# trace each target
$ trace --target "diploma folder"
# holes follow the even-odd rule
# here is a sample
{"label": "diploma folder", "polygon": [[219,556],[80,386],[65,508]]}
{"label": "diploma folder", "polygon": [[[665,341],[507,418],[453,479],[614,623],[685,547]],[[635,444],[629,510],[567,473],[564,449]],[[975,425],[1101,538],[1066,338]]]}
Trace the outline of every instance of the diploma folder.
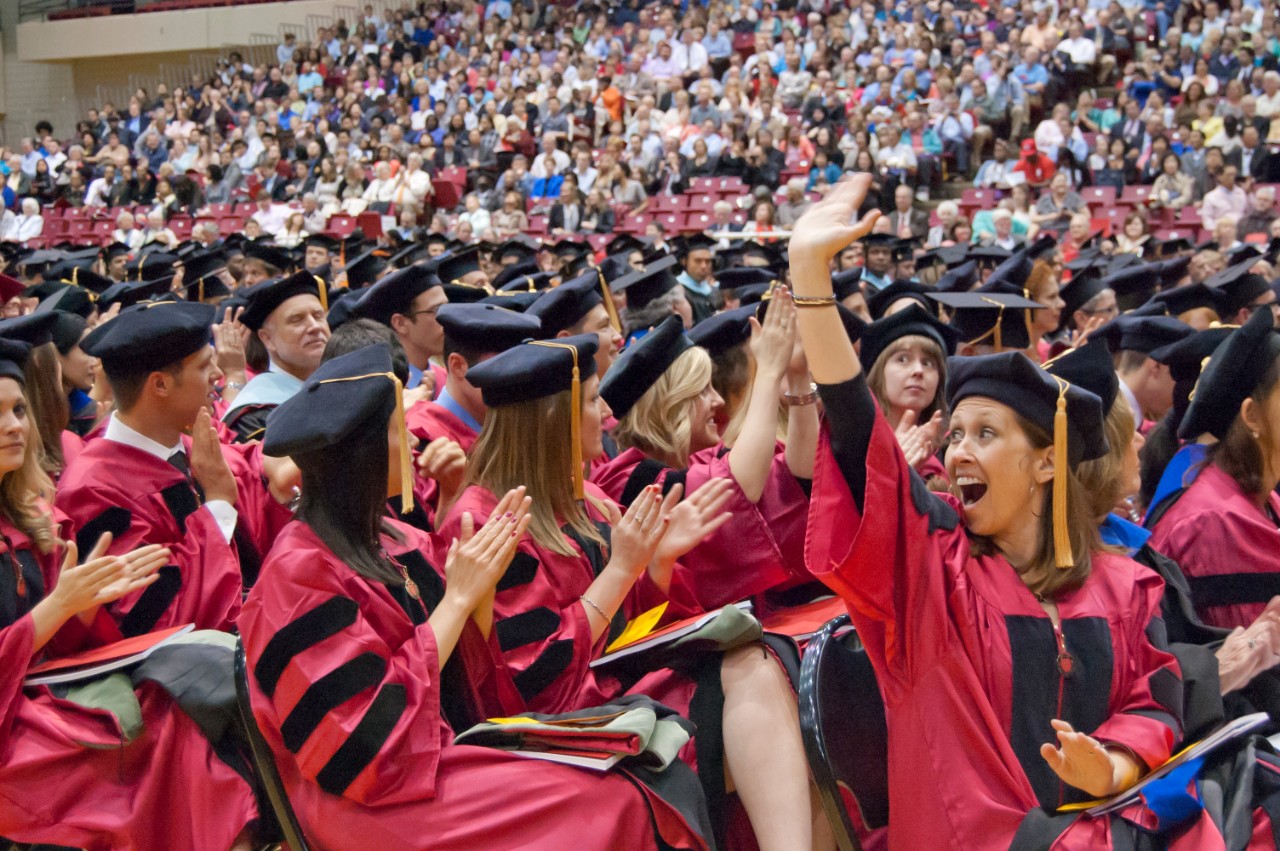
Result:
{"label": "diploma folder", "polygon": [[24,686],[33,686],[75,682],[96,677],[141,662],[158,649],[180,636],[193,630],[194,624],[181,626],[136,636],[86,651],[82,653],[45,662],[30,668],[24,680]]}

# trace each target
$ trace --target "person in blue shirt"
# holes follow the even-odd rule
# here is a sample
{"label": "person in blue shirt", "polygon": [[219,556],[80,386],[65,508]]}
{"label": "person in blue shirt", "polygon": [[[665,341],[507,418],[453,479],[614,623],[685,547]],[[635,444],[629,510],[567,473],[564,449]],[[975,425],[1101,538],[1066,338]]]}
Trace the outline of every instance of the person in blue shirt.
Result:
{"label": "person in blue shirt", "polygon": [[707,31],[702,41],[703,46],[710,60],[723,59],[728,58],[732,53],[732,42],[729,36],[721,28],[718,20],[714,19],[708,22]]}
{"label": "person in blue shirt", "polygon": [[1044,90],[1049,81],[1048,71],[1040,61],[1040,51],[1032,46],[1028,46],[1023,52],[1023,62],[1014,68],[1011,75],[1020,85],[1025,95],[1030,98],[1039,99],[1043,97]]}

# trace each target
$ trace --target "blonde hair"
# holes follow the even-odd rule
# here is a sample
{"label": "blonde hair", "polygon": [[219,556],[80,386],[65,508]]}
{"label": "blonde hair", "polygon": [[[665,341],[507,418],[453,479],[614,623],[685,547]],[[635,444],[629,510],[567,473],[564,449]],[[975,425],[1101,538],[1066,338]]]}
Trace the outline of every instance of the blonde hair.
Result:
{"label": "blonde hair", "polygon": [[1093,505],[1093,515],[1100,522],[1109,514],[1122,497],[1123,473],[1126,456],[1135,434],[1134,418],[1128,405],[1118,398],[1113,403],[1104,423],[1109,450],[1105,456],[1079,464],[1077,473],[1086,492],[1090,495]]}
{"label": "blonde hair", "polygon": [[0,514],[31,539],[42,555],[50,553],[57,542],[49,512],[42,500],[45,496],[51,499],[54,492],[53,483],[43,468],[43,446],[37,423],[33,417],[28,416],[29,432],[26,440],[22,467],[5,474],[0,482]]}
{"label": "blonde hair", "polygon": [[690,403],[700,395],[711,381],[713,370],[710,355],[701,347],[694,347],[681,354],[618,422],[611,433],[619,445],[625,448],[635,448],[672,467],[684,467],[688,463],[692,430],[689,415]]}
{"label": "blonde hair", "polygon": [[531,500],[529,533],[539,545],[560,555],[577,555],[560,527],[566,525],[585,539],[604,545],[604,538],[574,496],[573,467],[571,392],[566,390],[555,395],[488,409],[480,435],[470,452],[466,485],[478,485],[497,495],[523,485]]}

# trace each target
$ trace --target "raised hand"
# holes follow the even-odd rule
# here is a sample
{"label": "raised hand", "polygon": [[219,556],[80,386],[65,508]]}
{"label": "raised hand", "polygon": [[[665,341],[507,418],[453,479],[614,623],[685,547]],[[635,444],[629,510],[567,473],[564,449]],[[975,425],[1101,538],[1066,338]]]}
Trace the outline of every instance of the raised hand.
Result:
{"label": "raised hand", "polygon": [[757,365],[757,373],[776,381],[782,378],[791,360],[796,339],[795,308],[786,286],[775,287],[763,324],[754,318],[750,318],[751,334],[749,346]]}
{"label": "raised hand", "polygon": [[445,563],[446,583],[446,596],[452,596],[468,614],[483,599],[492,592],[507,569],[530,519],[528,512],[531,501],[522,487],[508,492],[481,529],[476,532],[472,515],[468,512],[462,516],[459,536],[450,547]]}
{"label": "raised hand", "polygon": [[667,522],[666,532],[662,535],[655,553],[655,562],[660,566],[671,566],[678,558],[691,550],[712,534],[731,518],[732,514],[724,509],[733,493],[733,483],[730,479],[721,477],[708,480],[687,498],[681,501],[682,485],[676,484],[667,495],[661,507],[663,515]]}
{"label": "raised hand", "polygon": [[788,246],[788,251],[794,271],[798,260],[820,263],[825,266],[842,250],[851,243],[869,234],[880,212],[872,210],[858,222],[855,218],[871,184],[871,175],[863,173],[844,178],[825,196],[811,205],[795,224]]}
{"label": "raised hand", "polygon": [[611,554],[609,566],[620,569],[633,579],[637,577],[653,557],[664,530],[668,524],[662,510],[662,495],[659,486],[651,485],[644,489],[617,523],[613,525],[611,533]]}
{"label": "raised hand", "polygon": [[233,506],[236,502],[238,495],[235,479],[221,449],[221,445],[207,409],[201,408],[192,430],[192,448],[190,456],[191,473],[204,490],[206,501],[222,500]]}
{"label": "raised hand", "polygon": [[1095,797],[1101,798],[1123,791],[1139,779],[1139,770],[1135,761],[1126,755],[1107,750],[1102,743],[1086,734],[1075,732],[1069,723],[1055,719],[1050,723],[1056,732],[1060,747],[1047,742],[1041,746],[1041,755],[1062,781]]}
{"label": "raised hand", "polygon": [[934,451],[937,437],[942,427],[942,415],[940,411],[934,413],[930,420],[922,425],[916,425],[916,412],[909,410],[904,413],[895,432],[898,442],[909,465],[915,467],[925,461]]}
{"label": "raised hand", "polygon": [[243,381],[246,371],[245,345],[247,337],[247,329],[240,320],[244,307],[224,313],[223,321],[212,326],[216,365],[230,381]]}

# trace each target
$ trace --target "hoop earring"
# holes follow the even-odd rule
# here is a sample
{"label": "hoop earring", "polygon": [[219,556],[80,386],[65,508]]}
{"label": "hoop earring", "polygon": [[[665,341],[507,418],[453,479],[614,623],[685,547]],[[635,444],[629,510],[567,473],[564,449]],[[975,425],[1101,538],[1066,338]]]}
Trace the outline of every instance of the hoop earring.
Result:
{"label": "hoop earring", "polygon": [[[1036,513],[1033,508],[1029,510],[1035,518],[1040,519],[1044,516],[1042,513]],[[1034,495],[1035,483],[1032,483],[1029,487],[1029,497]]]}

